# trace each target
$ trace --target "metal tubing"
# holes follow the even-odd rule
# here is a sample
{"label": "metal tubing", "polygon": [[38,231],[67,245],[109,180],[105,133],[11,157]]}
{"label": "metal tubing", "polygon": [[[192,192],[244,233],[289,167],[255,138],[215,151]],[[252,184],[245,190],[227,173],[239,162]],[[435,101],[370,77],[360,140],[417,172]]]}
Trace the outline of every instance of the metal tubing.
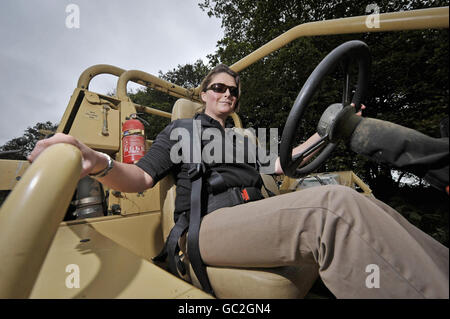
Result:
{"label": "metal tubing", "polygon": [[368,28],[366,21],[371,16],[363,16],[344,18],[324,21],[312,22],[299,25],[291,29],[277,37],[232,65],[230,68],[237,72],[239,72],[268,55],[298,38],[308,36],[331,35],[342,34],[391,31],[438,28],[449,28],[449,7],[442,7],[440,8],[435,8],[415,10],[391,13],[384,13],[379,15],[379,28]]}
{"label": "metal tubing", "polygon": [[88,68],[80,75],[77,86],[79,88],[88,90],[90,81],[97,75],[102,74],[109,74],[119,76],[126,71],[126,70],[119,68],[115,66],[104,64],[97,64],[99,65],[94,65]]}
{"label": "metal tubing", "polygon": [[[407,30],[437,28],[449,28],[449,7],[441,7],[439,8],[434,8],[379,14],[379,27],[369,28],[366,23],[367,19],[370,19],[371,15],[345,18],[323,21],[312,22],[299,25],[289,30],[261,47],[232,65],[231,68],[237,72],[241,71],[266,56],[298,38],[308,36],[331,35],[342,34]],[[78,81],[77,88],[87,89],[92,78],[99,74],[112,74],[120,77],[117,86],[117,96],[121,99],[127,99],[126,87],[129,80],[139,84],[162,91],[179,98],[181,97],[200,102],[199,93],[199,87],[192,89],[186,89],[180,86],[168,82],[150,74],[141,71],[135,70],[126,71],[120,68],[114,66],[103,64],[99,64],[86,69],[81,75]]]}
{"label": "metal tubing", "polygon": [[365,194],[372,194],[372,190],[356,175],[352,170],[351,173],[351,178],[354,183],[362,189]]}
{"label": "metal tubing", "polygon": [[133,105],[135,106],[137,111],[144,112],[148,114],[157,115],[162,117],[171,118],[172,114],[168,112],[167,112],[152,108],[136,104]]}
{"label": "metal tubing", "polygon": [[1,208],[0,213],[0,259],[2,264],[0,268],[0,298],[28,298],[39,274],[40,270],[60,223],[63,219],[80,177],[81,169],[81,152],[74,146],[67,144],[56,144],[45,150],[27,170],[8,197]]}
{"label": "metal tubing", "polygon": [[[434,8],[379,14],[379,27],[369,28],[366,21],[373,15],[344,18],[325,21],[312,22],[299,25],[289,30],[261,47],[232,65],[231,68],[237,72],[241,71],[266,56],[300,37],[326,35],[374,32],[379,32],[436,28],[448,28],[449,24],[449,7],[442,7],[438,8]],[[78,83],[78,88],[87,89],[90,81],[94,76],[104,73],[111,74],[119,76],[117,87],[117,97],[122,100],[128,100],[126,89],[128,81],[131,81],[148,87],[153,88],[179,98],[186,98],[194,101],[201,102],[199,95],[200,91],[200,87],[187,89],[169,82],[147,73],[136,70],[131,70],[127,71],[110,65],[101,64],[95,65],[85,70],[80,77]],[[156,115],[152,109],[148,112]],[[157,115],[167,116],[165,114],[158,114]]]}
{"label": "metal tubing", "polygon": [[186,89],[182,87],[169,82],[147,73],[142,71],[136,70],[130,70],[123,73],[119,78],[117,85],[117,97],[122,100],[126,100],[128,99],[126,90],[128,81],[132,81],[136,83],[168,93],[170,95],[177,97],[181,97],[193,100],[194,98],[194,93],[193,89]]}

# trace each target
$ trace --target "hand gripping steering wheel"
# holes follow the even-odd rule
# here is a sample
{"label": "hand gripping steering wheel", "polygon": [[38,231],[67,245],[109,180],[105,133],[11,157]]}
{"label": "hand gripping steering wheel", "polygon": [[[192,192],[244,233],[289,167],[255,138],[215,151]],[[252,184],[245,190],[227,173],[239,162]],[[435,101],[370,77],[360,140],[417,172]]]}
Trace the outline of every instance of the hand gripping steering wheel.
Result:
{"label": "hand gripping steering wheel", "polygon": [[[284,174],[290,177],[297,178],[307,175],[318,168],[330,155],[336,146],[336,143],[331,142],[328,134],[324,134],[319,141],[315,143],[299,154],[292,156],[292,143],[299,123],[310,100],[319,86],[324,77],[332,71],[341,63],[344,65],[345,73],[343,95],[343,106],[349,105],[348,99],[350,91],[349,86],[349,61],[356,61],[358,64],[358,76],[356,92],[353,96],[351,103],[354,103],[356,110],[360,108],[361,101],[365,95],[368,83],[370,63],[370,54],[368,46],[362,41],[355,40],[344,43],[336,48],[327,55],[313,71],[305,83],[296,99],[287,119],[282,135],[280,150],[280,163]],[[319,155],[310,163],[298,169],[299,164],[309,155],[322,146],[325,146]]]}

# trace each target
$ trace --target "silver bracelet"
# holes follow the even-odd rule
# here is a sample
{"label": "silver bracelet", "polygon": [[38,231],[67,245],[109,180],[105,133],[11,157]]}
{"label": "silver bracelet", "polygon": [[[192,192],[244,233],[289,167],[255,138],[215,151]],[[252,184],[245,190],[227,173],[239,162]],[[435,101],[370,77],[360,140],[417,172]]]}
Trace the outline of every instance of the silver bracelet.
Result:
{"label": "silver bracelet", "polygon": [[114,166],[114,161],[109,155],[105,153],[99,152],[100,153],[107,157],[108,161],[108,164],[106,168],[99,172],[94,174],[89,174],[90,177],[101,178],[107,175],[109,172]]}

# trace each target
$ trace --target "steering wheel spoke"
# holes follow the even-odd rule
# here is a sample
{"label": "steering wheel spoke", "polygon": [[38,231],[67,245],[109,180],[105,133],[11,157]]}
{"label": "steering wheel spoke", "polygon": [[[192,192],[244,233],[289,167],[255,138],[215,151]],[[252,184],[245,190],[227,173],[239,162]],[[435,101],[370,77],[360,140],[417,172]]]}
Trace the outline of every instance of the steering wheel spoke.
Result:
{"label": "steering wheel spoke", "polygon": [[299,167],[303,160],[314,153],[317,150],[322,147],[327,145],[329,143],[328,140],[328,134],[327,134],[322,137],[316,142],[303,151],[293,156],[292,159],[293,162],[296,167]]}
{"label": "steering wheel spoke", "polygon": [[350,104],[350,97],[351,93],[350,86],[350,60],[347,58],[346,60],[345,57],[341,64],[344,76],[343,91],[342,99],[342,103],[344,106]]}

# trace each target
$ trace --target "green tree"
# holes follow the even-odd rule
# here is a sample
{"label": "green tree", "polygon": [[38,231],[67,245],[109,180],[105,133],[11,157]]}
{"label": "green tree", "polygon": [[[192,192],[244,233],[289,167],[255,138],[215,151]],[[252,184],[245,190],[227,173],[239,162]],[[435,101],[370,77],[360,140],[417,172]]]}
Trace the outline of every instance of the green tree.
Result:
{"label": "green tree", "polygon": [[[5,152],[6,154],[0,155],[2,159],[9,159],[24,160],[31,152],[34,148],[37,142],[38,141],[46,136],[48,133],[56,131],[58,125],[48,121],[46,122],[39,122],[32,127],[28,127],[24,132],[23,136],[14,138],[7,142],[2,146],[0,146],[0,152]],[[18,150],[16,152],[10,152]]]}
{"label": "green tree", "polygon": [[163,79],[183,87],[188,88],[194,88],[200,85],[202,80],[206,76],[209,71],[208,65],[205,65],[203,61],[200,59],[192,64],[179,65],[175,68],[165,73],[159,72],[159,76]]}
{"label": "green tree", "polygon": [[[53,124],[49,121],[45,122],[39,122],[32,127],[28,127],[24,132],[23,136],[11,139],[2,146],[0,146],[0,159],[21,160],[25,160],[34,148],[38,140],[42,139],[48,132],[52,132],[56,130],[58,124]],[[6,198],[10,191],[0,190],[0,207]]]}

